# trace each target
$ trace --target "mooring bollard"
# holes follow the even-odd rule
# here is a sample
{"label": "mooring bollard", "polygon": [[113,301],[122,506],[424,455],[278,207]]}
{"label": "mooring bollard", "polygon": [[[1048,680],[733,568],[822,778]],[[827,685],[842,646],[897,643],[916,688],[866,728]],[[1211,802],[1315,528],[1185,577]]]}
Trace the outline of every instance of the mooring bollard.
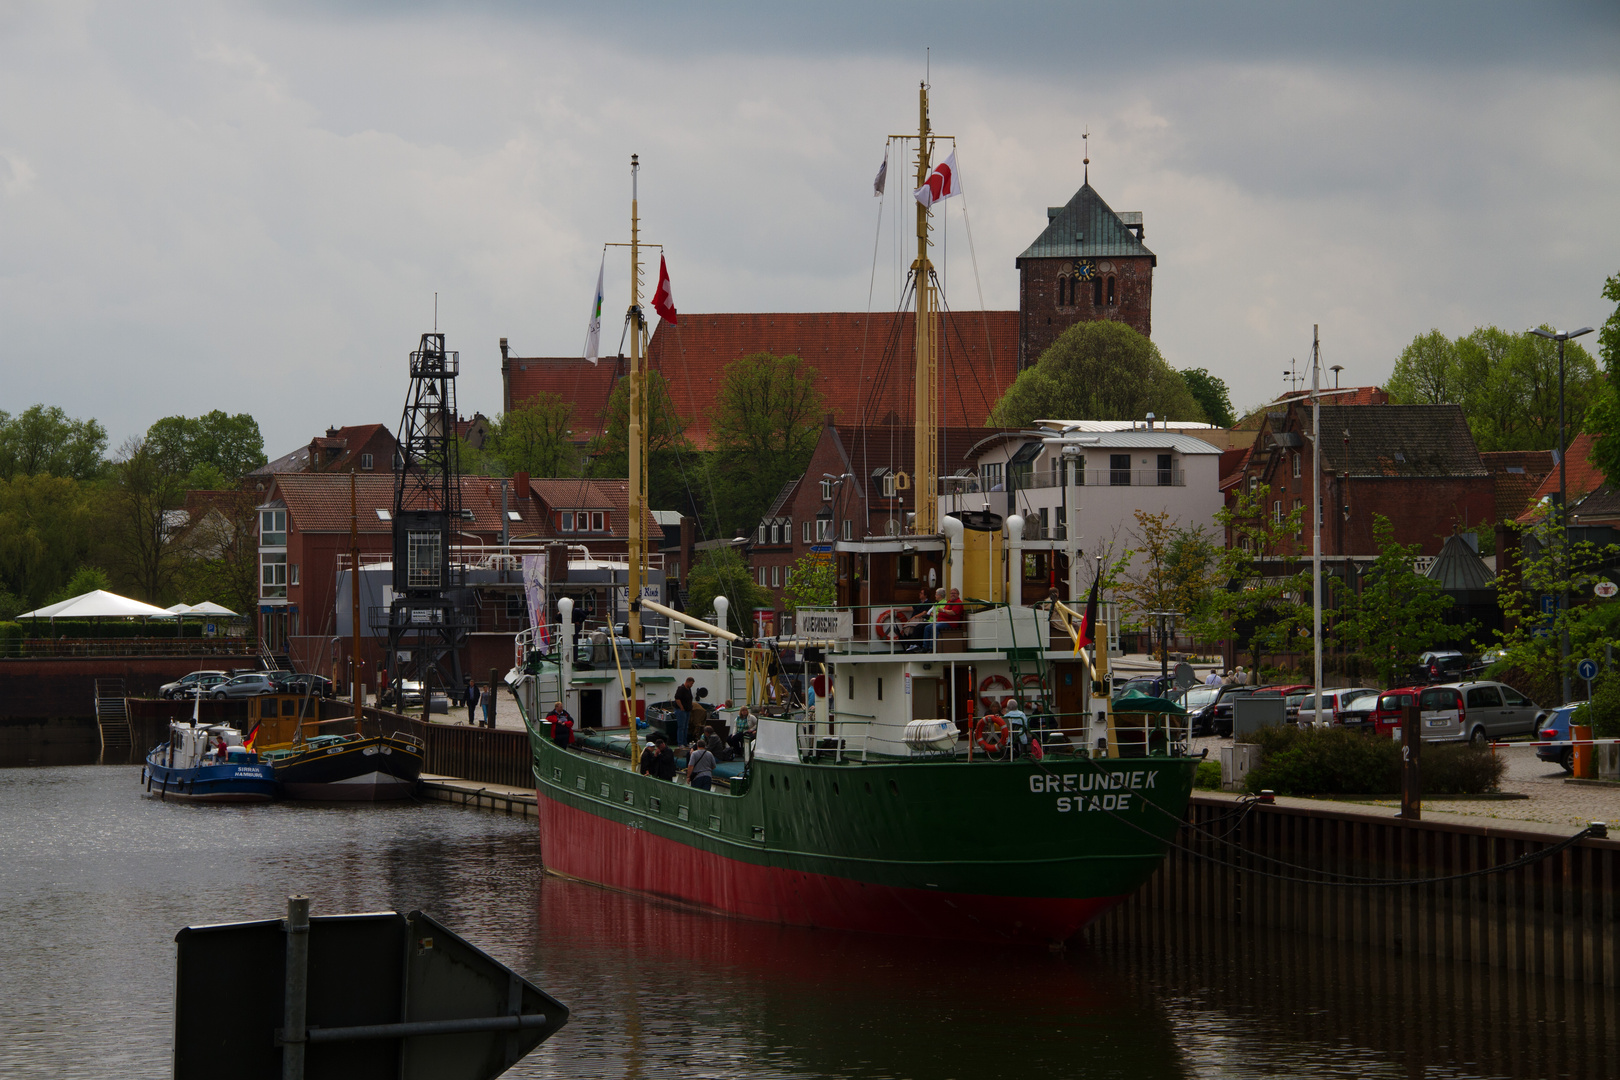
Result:
{"label": "mooring bollard", "polygon": [[1420,761],[1422,720],[1420,707],[1410,706],[1405,709],[1401,730],[1402,778],[1402,808],[1399,816],[1404,820],[1421,821],[1421,784]]}

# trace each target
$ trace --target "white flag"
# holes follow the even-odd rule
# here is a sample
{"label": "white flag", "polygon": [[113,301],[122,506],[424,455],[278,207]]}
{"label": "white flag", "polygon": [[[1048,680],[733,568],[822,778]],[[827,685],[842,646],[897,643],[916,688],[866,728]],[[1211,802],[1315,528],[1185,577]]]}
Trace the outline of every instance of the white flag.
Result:
{"label": "white flag", "polygon": [[926,183],[915,191],[915,199],[926,208],[946,198],[960,194],[962,190],[961,178],[957,169],[954,150],[946,160],[935,167],[928,177]]}
{"label": "white flag", "polygon": [[880,197],[885,193],[886,176],[889,153],[888,146],[886,145],[884,158],[874,182],[874,193],[875,197]]}
{"label": "white flag", "polygon": [[602,265],[599,269],[599,274],[592,305],[585,351],[585,356],[594,366],[598,361],[602,310],[604,294],[605,251]]}

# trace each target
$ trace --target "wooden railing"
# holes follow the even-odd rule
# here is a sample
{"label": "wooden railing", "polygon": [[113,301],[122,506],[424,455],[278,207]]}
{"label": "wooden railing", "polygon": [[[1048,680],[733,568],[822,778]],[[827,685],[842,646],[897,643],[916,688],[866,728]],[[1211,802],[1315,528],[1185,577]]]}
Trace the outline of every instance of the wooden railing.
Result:
{"label": "wooden railing", "polygon": [[527,732],[441,724],[425,724],[420,728],[427,749],[424,772],[484,783],[504,784],[528,789],[534,786],[531,768],[532,760]]}

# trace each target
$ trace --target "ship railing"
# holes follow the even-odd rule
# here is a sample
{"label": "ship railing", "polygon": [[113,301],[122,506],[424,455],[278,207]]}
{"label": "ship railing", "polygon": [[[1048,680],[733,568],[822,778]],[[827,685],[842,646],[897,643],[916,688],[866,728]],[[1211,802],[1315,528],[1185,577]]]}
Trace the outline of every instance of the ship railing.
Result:
{"label": "ship railing", "polygon": [[959,619],[935,623],[929,610],[914,616],[913,611],[922,601],[921,596],[901,598],[889,603],[818,609],[800,608],[792,640],[797,644],[816,644],[837,653],[881,654],[928,653],[952,653],[969,651],[968,619],[972,614],[1009,606],[1002,602],[965,598],[962,602],[962,614]]}
{"label": "ship railing", "polygon": [[806,720],[797,725],[798,750],[801,761],[841,761],[851,757],[866,762],[868,753],[870,730],[877,718],[867,714],[840,712],[830,721],[819,724]]}

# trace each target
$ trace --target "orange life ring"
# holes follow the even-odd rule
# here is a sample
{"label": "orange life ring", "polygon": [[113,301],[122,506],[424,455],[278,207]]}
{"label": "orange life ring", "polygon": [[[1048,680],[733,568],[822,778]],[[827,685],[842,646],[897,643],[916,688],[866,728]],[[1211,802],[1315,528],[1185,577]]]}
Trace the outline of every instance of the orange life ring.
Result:
{"label": "orange life ring", "polygon": [[898,626],[904,619],[895,609],[891,608],[878,613],[874,619],[874,628],[878,637],[883,640],[892,640],[896,635]]}
{"label": "orange life ring", "polygon": [[[987,713],[998,713],[1006,710],[1009,702],[1015,703],[1015,699],[1010,695],[1013,685],[1007,677],[999,674],[990,674],[981,681],[979,688],[980,699]],[[991,697],[988,692],[994,687],[1010,693]]]}
{"label": "orange life ring", "polygon": [[1032,673],[1023,676],[1020,682],[1020,693],[1025,703],[1025,708],[1036,708],[1037,704],[1044,701],[1046,694],[1043,676]]}
{"label": "orange life ring", "polygon": [[991,714],[974,721],[972,730],[973,736],[980,748],[990,755],[999,754],[1006,746],[1008,739],[1008,725],[1001,715]]}

